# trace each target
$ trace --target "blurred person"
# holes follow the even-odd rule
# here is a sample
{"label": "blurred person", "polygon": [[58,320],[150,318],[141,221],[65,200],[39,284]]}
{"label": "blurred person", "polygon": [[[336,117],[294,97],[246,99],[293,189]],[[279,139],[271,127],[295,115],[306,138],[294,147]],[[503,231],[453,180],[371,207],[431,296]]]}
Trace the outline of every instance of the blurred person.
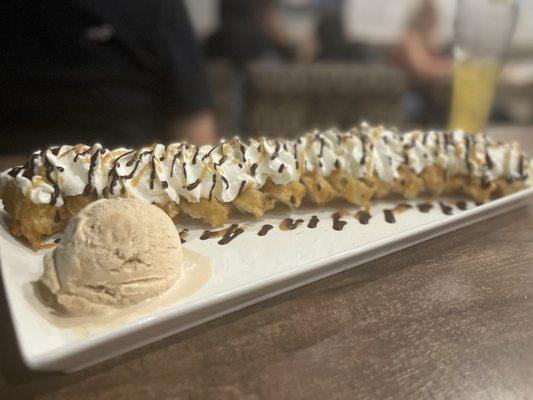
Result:
{"label": "blurred person", "polygon": [[366,53],[365,48],[362,44],[350,42],[346,37],[343,28],[341,17],[337,9],[336,11],[325,13],[320,17],[317,29],[317,37],[319,49],[317,57],[320,60],[332,60],[355,61],[361,61],[366,59]]}
{"label": "blurred person", "polygon": [[435,108],[440,108],[436,103],[432,91],[437,90],[442,90],[451,80],[453,73],[453,61],[449,50],[439,44],[437,35],[438,11],[433,0],[421,0],[411,17],[401,41],[395,50],[395,60],[407,73],[411,91],[407,98],[407,111],[416,119],[426,123],[428,118],[434,118],[435,114],[444,114],[439,117],[445,118],[446,110],[440,110],[436,112]]}
{"label": "blurred person", "polygon": [[180,0],[57,0],[50,2],[19,0],[9,2],[2,28],[2,65],[4,82],[1,98],[0,152],[26,152],[45,145],[54,144],[100,141],[106,147],[121,145],[131,147],[158,141],[174,141],[184,139],[197,143],[213,142],[216,138],[210,98],[199,51],[184,6]]}
{"label": "blurred person", "polygon": [[285,60],[290,59],[295,55],[287,39],[276,18],[275,0],[219,0],[219,8],[220,28],[208,38],[205,48],[206,54],[212,58],[226,58],[238,66],[262,59],[272,59]]}

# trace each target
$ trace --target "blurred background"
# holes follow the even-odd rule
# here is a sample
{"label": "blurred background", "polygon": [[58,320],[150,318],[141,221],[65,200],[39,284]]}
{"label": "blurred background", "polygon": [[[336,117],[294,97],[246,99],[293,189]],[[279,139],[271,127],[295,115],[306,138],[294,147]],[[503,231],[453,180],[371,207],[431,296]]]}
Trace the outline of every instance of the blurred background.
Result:
{"label": "blurred background", "polygon": [[[3,61],[6,66],[4,89],[0,96],[1,128],[0,153],[26,152],[47,144],[101,141],[105,146],[146,144],[155,141],[187,140],[197,143],[213,142],[223,136],[295,136],[316,128],[348,128],[364,120],[372,124],[384,124],[402,129],[419,128],[446,128],[450,110],[453,68],[452,49],[456,0],[171,0],[104,1],[59,0],[51,6],[28,0],[19,0],[9,8],[3,34]],[[523,1],[516,30],[498,86],[490,118],[490,124],[528,125],[533,123],[533,1]]]}
{"label": "blurred background", "polygon": [[[225,6],[232,3],[238,8],[239,1],[187,0],[187,5],[197,34],[204,47],[209,81],[213,95],[217,125],[221,132],[246,132],[252,135],[293,135],[310,129],[336,126],[347,128],[363,119],[374,124],[389,124],[404,129],[416,127],[444,129],[449,114],[452,82],[452,54],[453,24],[456,2],[448,0],[421,1],[417,0],[295,0],[255,1],[262,22],[248,31],[242,21],[225,14]],[[517,28],[501,79],[491,117],[492,123],[530,124],[533,120],[533,1],[524,1],[522,7]],[[253,34],[260,26],[264,44],[252,40]],[[230,39],[242,35],[244,44]]]}

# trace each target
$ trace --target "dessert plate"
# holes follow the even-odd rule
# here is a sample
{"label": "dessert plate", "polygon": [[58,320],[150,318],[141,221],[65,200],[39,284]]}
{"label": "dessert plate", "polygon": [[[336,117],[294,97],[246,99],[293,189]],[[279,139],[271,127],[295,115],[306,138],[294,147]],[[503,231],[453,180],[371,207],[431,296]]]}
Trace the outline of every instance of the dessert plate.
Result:
{"label": "dessert plate", "polygon": [[480,206],[460,199],[419,200],[407,202],[398,200],[377,201],[368,215],[343,203],[319,208],[304,208],[290,212],[285,209],[269,214],[267,218],[257,221],[234,220],[232,226],[224,231],[205,233],[204,228],[193,223],[180,225],[185,249],[193,250],[212,260],[212,274],[208,275],[192,262],[186,268],[189,272],[179,285],[183,295],[160,299],[124,310],[102,319],[80,318],[70,319],[56,315],[39,300],[36,284],[42,273],[42,259],[44,252],[35,253],[12,237],[7,230],[7,217],[2,213],[0,231],[0,261],[4,289],[21,353],[25,364],[31,369],[71,371],[96,363],[298,287],[459,228],[523,205],[533,197],[533,187]]}

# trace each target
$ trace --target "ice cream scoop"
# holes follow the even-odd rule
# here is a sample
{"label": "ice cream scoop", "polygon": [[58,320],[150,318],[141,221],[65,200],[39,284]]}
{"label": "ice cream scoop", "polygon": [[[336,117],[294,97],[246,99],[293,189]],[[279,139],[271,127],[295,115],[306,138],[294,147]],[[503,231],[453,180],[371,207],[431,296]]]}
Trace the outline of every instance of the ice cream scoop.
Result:
{"label": "ice cream scoop", "polygon": [[55,297],[58,304],[71,314],[96,314],[110,311],[118,307],[131,305],[163,293],[177,283],[182,271],[183,253],[179,235],[175,226],[171,220],[160,208],[135,199],[102,199],[88,205],[71,220],[59,244],[53,252],[45,255],[42,281]]}

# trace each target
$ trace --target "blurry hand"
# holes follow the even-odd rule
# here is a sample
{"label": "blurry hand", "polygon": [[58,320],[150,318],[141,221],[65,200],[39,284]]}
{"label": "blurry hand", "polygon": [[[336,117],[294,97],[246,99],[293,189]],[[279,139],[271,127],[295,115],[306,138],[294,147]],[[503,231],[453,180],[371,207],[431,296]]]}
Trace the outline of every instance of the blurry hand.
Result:
{"label": "blurry hand", "polygon": [[169,127],[169,133],[168,138],[170,142],[185,141],[196,145],[213,144],[218,140],[218,136],[216,132],[214,117],[211,111],[205,111],[190,117],[172,122]]}

